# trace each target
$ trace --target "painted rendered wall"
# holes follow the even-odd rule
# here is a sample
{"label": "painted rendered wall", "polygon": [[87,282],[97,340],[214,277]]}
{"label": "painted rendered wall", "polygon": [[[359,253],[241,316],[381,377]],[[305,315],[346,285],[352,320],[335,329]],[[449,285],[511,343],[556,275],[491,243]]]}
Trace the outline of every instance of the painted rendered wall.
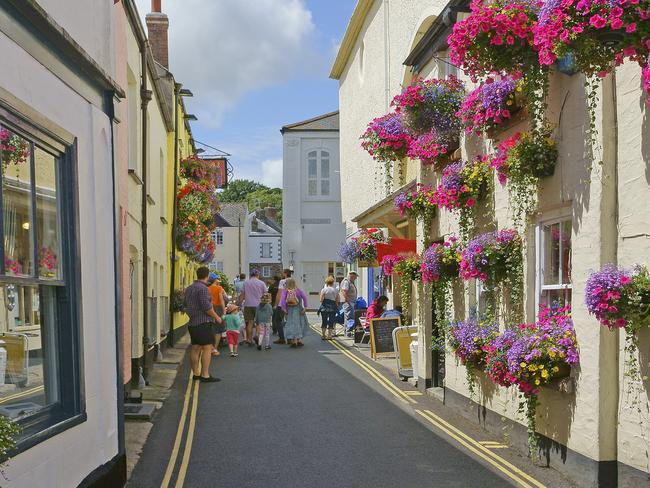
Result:
{"label": "painted rendered wall", "polygon": [[[107,462],[117,454],[118,442],[116,398],[117,368],[116,361],[113,238],[105,238],[113,229],[111,148],[110,143],[110,122],[104,113],[86,101],[4,35],[0,33],[0,47],[5,61],[21,69],[2,71],[1,87],[78,138],[78,196],[80,208],[79,221],[81,280],[82,294],[83,384],[88,420],[12,458],[6,469],[7,487],[23,487],[46,486],[60,487],[77,486],[91,471]],[[111,10],[100,10],[82,17],[79,13],[72,17],[78,23],[90,22],[95,15],[99,23],[112,24]],[[112,36],[101,38],[112,49]]]}
{"label": "painted rendered wall", "polygon": [[247,263],[247,240],[244,225],[242,221],[241,235],[240,239],[240,229],[237,227],[224,227],[220,229],[223,231],[223,245],[217,245],[215,252],[215,261],[223,261],[224,265],[224,272],[228,277],[231,283],[240,272],[240,253],[239,249],[241,249],[241,272],[248,274],[246,263]]}
{"label": "painted rendered wall", "polygon": [[[305,272],[304,263],[322,262],[327,269],[327,262],[338,262],[337,251],[340,244],[345,238],[345,226],[342,222],[341,213],[341,200],[338,131],[299,132],[286,131],[283,137],[284,146],[283,161],[283,261],[286,266],[293,264],[295,277],[302,277]],[[330,197],[310,198],[307,194],[306,154],[319,147],[330,153]],[[362,187],[357,185],[356,191],[363,191]],[[330,223],[313,223],[318,221]]]}

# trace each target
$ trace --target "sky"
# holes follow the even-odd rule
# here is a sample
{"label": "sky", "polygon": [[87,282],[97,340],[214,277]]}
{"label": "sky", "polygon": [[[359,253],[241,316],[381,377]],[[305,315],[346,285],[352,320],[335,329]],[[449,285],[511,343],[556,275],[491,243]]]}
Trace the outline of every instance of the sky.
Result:
{"label": "sky", "polygon": [[[232,155],[229,159],[234,169],[234,177],[254,180],[273,187],[282,186],[282,137],[279,131],[283,125],[297,122],[338,109],[338,82],[327,77],[357,0],[162,0],[162,8],[169,18],[169,41],[170,69],[176,80],[192,91],[195,97],[185,99],[187,111],[198,116],[198,121],[191,122],[194,139],[218,148]],[[144,17],[150,9],[151,0],[136,0],[140,15]]]}

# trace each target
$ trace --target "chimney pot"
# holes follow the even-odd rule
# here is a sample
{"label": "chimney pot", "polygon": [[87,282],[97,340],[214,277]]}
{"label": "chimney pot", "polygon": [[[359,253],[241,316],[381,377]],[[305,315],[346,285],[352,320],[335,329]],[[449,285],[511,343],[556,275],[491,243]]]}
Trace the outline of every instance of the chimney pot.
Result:
{"label": "chimney pot", "polygon": [[151,5],[151,11],[154,12],[160,13],[162,12],[161,7],[161,0],[152,0]]}

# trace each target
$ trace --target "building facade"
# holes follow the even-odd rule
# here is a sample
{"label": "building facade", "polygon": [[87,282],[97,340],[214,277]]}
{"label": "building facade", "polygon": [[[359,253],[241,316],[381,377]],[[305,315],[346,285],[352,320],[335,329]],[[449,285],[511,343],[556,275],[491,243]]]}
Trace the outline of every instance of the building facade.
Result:
{"label": "building facade", "polygon": [[345,226],[341,221],[341,202],[339,148],[339,112],[333,112],[304,121],[284,126],[281,131],[283,138],[283,220],[282,224],[283,244],[283,262],[292,268],[299,285],[308,295],[318,295],[323,286],[325,278],[331,274],[341,280],[344,272],[343,266],[338,262],[337,249],[345,239]]}
{"label": "building facade", "polygon": [[215,218],[217,227],[213,232],[213,239],[215,243],[215,257],[210,266],[212,270],[225,273],[231,283],[240,273],[249,273],[245,265],[248,261],[247,256],[248,249],[246,227],[248,215],[248,208],[246,203],[221,203],[219,211]]}
{"label": "building facade", "polygon": [[[583,486],[640,486],[647,483],[650,466],[647,456],[650,422],[645,414],[649,407],[647,381],[635,381],[626,376],[625,333],[601,327],[585,306],[585,283],[590,272],[610,262],[627,267],[648,263],[648,214],[636,205],[650,194],[646,168],[648,163],[647,112],[638,65],[625,63],[605,78],[598,91],[596,156],[603,164],[591,164],[584,155],[588,119],[583,76],[551,71],[547,118],[554,124],[559,157],[554,175],[540,180],[536,208],[520,233],[524,239],[524,285],[525,322],[535,322],[539,303],[559,295],[570,304],[580,352],[580,366],[574,367],[566,384],[541,389],[536,419],[540,453],[549,466],[559,470]],[[384,178],[385,168],[364,152],[357,141],[371,119],[389,112],[390,99],[415,77],[444,78],[457,73],[471,90],[473,83],[449,64],[446,39],[462,2],[451,2],[447,10],[444,3],[394,0],[370,1],[359,0],[330,75],[340,82],[342,214],[350,235],[358,227],[381,227],[391,236],[415,238],[421,253],[424,239],[434,242],[459,231],[458,217],[445,211],[437,212],[430,229],[398,215],[392,207],[393,196],[419,183],[437,186],[441,175],[413,160],[398,161],[387,185]],[[464,368],[447,350],[443,368],[433,362],[429,345],[418,350],[418,385],[422,390],[438,386],[446,404],[495,432],[509,430],[509,441],[526,451],[526,422],[517,413],[517,389],[497,387],[481,374],[473,394]],[[507,188],[494,179],[493,192],[476,223],[475,234],[514,227]],[[527,127],[523,117],[486,138],[462,137],[459,155],[465,161],[494,151],[495,145]],[[419,344],[431,344],[439,324],[433,323],[432,303],[422,284],[414,287],[412,316],[419,329]],[[480,308],[483,291],[474,282],[455,283],[451,319],[467,318],[472,309]],[[639,362],[646,362],[650,337],[645,330],[639,336]],[[368,191],[359,192],[356,182],[365,175]],[[561,271],[554,281],[548,263],[556,263]]]}
{"label": "building facade", "polygon": [[248,276],[254,269],[260,272],[260,278],[264,281],[269,281],[272,277],[281,275],[282,269],[282,231],[280,226],[277,221],[277,211],[272,208],[267,208],[252,212],[248,215],[246,224],[247,228],[247,264]]}
{"label": "building facade", "polygon": [[39,2],[8,1],[0,3],[0,44],[7,69],[0,72],[0,121],[2,142],[11,141],[9,152],[3,151],[2,202],[3,261],[0,271],[1,304],[0,327],[8,360],[0,393],[0,412],[22,425],[17,447],[4,471],[6,478],[2,485],[13,487],[56,486],[87,486],[97,481],[120,487],[125,481],[125,459],[121,412],[123,373],[119,303],[116,298],[120,292],[117,233],[117,167],[115,157],[116,106],[126,93],[115,80],[116,74],[113,2],[71,1],[64,4],[47,0]]}

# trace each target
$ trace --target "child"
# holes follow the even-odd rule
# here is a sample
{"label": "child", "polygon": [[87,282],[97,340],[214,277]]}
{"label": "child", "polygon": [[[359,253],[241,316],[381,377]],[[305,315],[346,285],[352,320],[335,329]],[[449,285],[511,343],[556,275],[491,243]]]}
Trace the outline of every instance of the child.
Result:
{"label": "child", "polygon": [[257,326],[258,344],[257,349],[260,350],[264,347],[266,351],[271,349],[272,322],[273,310],[271,303],[271,297],[270,293],[265,293],[262,297],[261,301],[256,310],[256,314],[255,321]]}
{"label": "child", "polygon": [[226,328],[226,334],[231,357],[238,357],[238,352],[239,334],[241,323],[238,312],[240,308],[233,303],[230,303],[226,309],[226,314],[223,318],[224,324]]}

